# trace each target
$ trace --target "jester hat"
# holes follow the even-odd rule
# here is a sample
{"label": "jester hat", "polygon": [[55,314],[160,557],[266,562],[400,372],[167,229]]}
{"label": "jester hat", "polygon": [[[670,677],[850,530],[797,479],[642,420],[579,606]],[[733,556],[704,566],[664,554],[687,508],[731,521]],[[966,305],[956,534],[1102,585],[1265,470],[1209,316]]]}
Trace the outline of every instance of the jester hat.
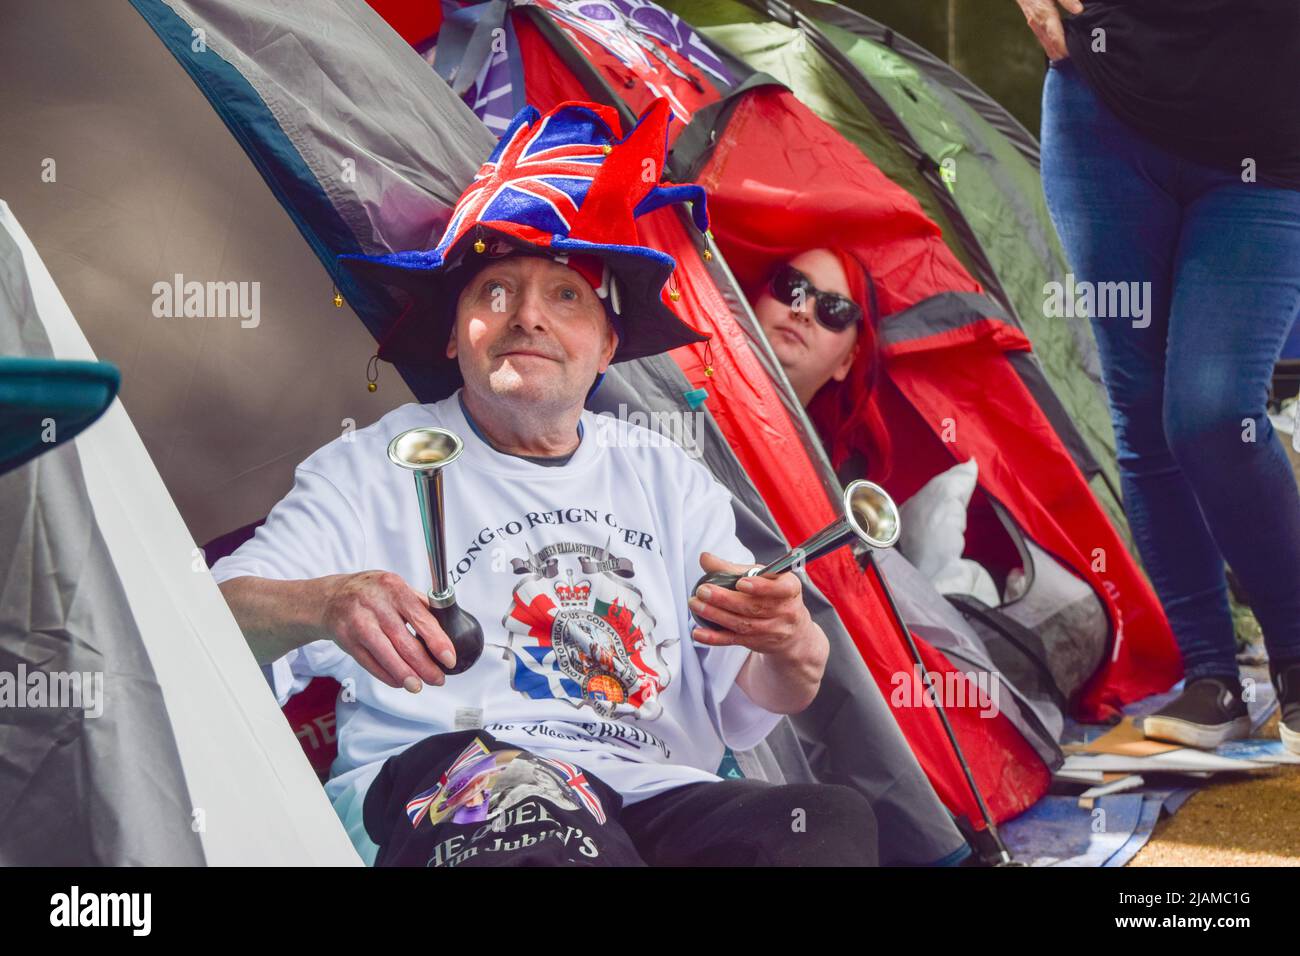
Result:
{"label": "jester hat", "polygon": [[[615,109],[578,101],[563,102],[544,115],[529,105],[520,111],[456,204],[442,238],[432,250],[409,250],[374,256],[340,255],[358,276],[405,290],[411,303],[379,345],[378,357],[394,363],[444,367],[443,347],[454,323],[457,297],[466,283],[490,258],[518,253],[553,257],[580,272],[595,289],[620,336],[613,362],[643,357],[708,339],[679,319],[664,302],[664,287],[676,264],[667,253],[638,244],[636,218],[668,204],[689,200],[694,226],[706,233],[708,224],[704,190],[699,185],[662,183],[670,113],[667,99],[656,98],[625,137]],[[453,366],[446,373],[459,377]]]}

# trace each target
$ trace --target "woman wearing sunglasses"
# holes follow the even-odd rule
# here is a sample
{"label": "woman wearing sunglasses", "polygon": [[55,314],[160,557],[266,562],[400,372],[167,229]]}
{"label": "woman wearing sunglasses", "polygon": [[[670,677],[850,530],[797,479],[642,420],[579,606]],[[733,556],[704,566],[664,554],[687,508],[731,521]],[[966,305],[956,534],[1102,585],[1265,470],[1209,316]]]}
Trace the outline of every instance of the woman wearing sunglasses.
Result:
{"label": "woman wearing sunglasses", "polygon": [[841,248],[807,250],[773,268],[767,284],[752,298],[752,307],[800,402],[805,406],[826,447],[833,465],[843,478],[869,477],[880,481],[888,475],[890,447],[889,437],[873,396],[879,368],[875,329],[878,319],[874,286],[869,272],[857,257]]}

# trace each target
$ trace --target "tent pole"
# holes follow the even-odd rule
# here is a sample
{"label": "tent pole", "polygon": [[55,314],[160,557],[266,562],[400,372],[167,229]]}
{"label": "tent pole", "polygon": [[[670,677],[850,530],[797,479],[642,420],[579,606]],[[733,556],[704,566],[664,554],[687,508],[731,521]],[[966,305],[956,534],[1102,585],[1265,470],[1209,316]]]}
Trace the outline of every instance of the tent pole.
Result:
{"label": "tent pole", "polygon": [[929,690],[934,706],[987,829],[994,842],[998,856],[996,866],[1019,866],[1024,865],[1014,859],[999,833],[942,705],[937,692],[929,680],[929,673],[924,664],[913,636],[903,619],[881,569],[876,562],[874,550],[868,548],[866,552],[866,562],[875,575],[885,596],[895,623],[903,634],[911,656],[923,683]]}

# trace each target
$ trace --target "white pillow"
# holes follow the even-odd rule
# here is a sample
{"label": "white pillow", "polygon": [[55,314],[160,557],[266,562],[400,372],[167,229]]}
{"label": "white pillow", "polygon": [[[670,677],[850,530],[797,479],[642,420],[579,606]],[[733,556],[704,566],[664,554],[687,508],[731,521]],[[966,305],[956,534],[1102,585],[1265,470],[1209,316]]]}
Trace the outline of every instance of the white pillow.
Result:
{"label": "white pillow", "polygon": [[932,582],[940,593],[969,593],[989,606],[998,606],[1000,602],[996,587],[989,573],[976,562],[963,558],[968,507],[978,480],[978,464],[973,458],[936,476],[900,506],[901,534],[896,548]]}
{"label": "white pillow", "polygon": [[989,572],[974,560],[963,558],[932,579],[933,586],[941,594],[966,594],[976,598],[988,607],[1000,607],[1000,601],[996,585]]}
{"label": "white pillow", "polygon": [[900,506],[901,532],[897,548],[910,562],[931,579],[960,560],[963,552],[968,506],[977,482],[979,468],[973,458],[934,477]]}

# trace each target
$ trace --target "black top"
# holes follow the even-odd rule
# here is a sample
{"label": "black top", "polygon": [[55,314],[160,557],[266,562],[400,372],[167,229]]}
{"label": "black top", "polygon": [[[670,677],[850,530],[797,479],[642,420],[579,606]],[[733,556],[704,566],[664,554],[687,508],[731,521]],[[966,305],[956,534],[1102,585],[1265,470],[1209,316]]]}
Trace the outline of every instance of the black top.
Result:
{"label": "black top", "polygon": [[[1147,138],[1188,159],[1241,175],[1244,159],[1254,159],[1258,182],[1300,189],[1300,0],[1084,0],[1084,13],[1068,21],[1066,32],[1070,57],[1103,101],[1125,122]],[[1104,38],[1104,52],[1096,48]]]}

